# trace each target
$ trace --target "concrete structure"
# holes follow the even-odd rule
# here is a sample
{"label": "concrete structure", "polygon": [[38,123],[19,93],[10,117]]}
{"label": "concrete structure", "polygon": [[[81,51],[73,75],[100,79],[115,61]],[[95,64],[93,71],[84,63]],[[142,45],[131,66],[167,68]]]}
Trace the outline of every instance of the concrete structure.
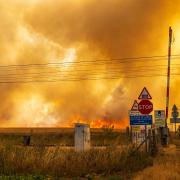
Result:
{"label": "concrete structure", "polygon": [[75,126],[75,150],[78,151],[85,151],[90,149],[90,126],[88,124],[76,123]]}

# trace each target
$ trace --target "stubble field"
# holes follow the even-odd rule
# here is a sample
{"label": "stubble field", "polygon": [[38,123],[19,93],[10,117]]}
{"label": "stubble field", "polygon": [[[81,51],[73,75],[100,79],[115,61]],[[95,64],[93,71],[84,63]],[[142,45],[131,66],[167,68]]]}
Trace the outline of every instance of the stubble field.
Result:
{"label": "stubble field", "polygon": [[[86,152],[74,152],[74,129],[2,129],[0,135],[0,179],[65,179],[106,179],[110,178],[117,179],[131,179],[133,174],[144,168],[153,164],[152,158],[141,152],[134,151],[135,149],[130,144],[130,140],[125,131],[106,129],[91,129],[91,150]],[[31,141],[30,146],[23,146],[23,135],[31,135]]]}

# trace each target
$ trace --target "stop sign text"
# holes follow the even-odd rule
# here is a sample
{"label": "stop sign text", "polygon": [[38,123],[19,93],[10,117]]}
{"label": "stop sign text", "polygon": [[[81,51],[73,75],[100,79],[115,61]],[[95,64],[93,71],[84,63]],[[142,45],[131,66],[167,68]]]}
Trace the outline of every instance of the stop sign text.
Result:
{"label": "stop sign text", "polygon": [[148,100],[141,100],[141,101],[138,106],[138,109],[141,114],[147,114],[147,115],[151,113],[153,110],[153,104]]}

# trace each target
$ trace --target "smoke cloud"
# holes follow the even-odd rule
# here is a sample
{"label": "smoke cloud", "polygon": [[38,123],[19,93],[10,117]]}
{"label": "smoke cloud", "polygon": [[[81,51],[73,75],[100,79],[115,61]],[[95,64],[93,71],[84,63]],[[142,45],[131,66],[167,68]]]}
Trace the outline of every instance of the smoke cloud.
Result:
{"label": "smoke cloud", "polygon": [[[155,1],[157,0],[110,0],[97,1],[95,0],[34,0],[29,1],[17,0],[9,0],[0,2],[0,61],[1,65],[65,62],[88,61],[102,59],[110,59],[128,57],[150,56],[157,55],[166,55],[168,43],[168,28],[171,24],[175,30],[176,39],[174,47],[174,53],[178,53],[178,46],[180,29],[177,24],[179,19],[180,2],[177,0],[170,1],[166,0]],[[137,98],[142,88],[147,85],[152,95],[155,108],[164,108],[165,104],[165,91],[166,81],[165,77],[141,78],[126,79],[122,76],[129,76],[131,67],[138,71],[137,66],[149,66],[153,69],[153,65],[159,64],[166,65],[166,61],[142,61],[139,64],[135,59],[126,63],[118,63],[111,65],[106,61],[101,67],[108,72],[110,68],[115,67],[120,69],[119,79],[105,79],[90,81],[67,82],[63,81],[50,83],[6,84],[0,84],[0,95],[1,99],[0,106],[0,126],[67,126],[71,125],[76,121],[80,121],[91,122],[98,119],[114,120],[120,122],[128,118],[128,111],[132,104],[133,100]],[[96,64],[92,64],[86,67],[86,72],[80,73],[76,71],[79,78],[85,77],[95,69],[99,68]],[[177,82],[179,82],[178,77],[172,81],[172,92],[175,92]],[[65,70],[74,71],[83,68],[77,65],[74,70],[67,66]],[[0,76],[8,76],[6,71],[1,71]],[[178,103],[178,100],[171,99],[171,103]],[[157,72],[162,72],[160,68]],[[100,71],[96,71],[101,75]]]}

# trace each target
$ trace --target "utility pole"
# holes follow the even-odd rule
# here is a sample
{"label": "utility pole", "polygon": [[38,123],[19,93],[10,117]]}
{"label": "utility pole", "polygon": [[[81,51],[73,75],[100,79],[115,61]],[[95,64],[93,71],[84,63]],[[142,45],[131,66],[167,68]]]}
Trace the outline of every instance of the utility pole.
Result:
{"label": "utility pole", "polygon": [[172,29],[173,28],[169,27],[169,38],[168,53],[168,62],[167,77],[167,87],[166,102],[166,114],[165,123],[165,127],[164,132],[165,130],[164,135],[167,137],[164,139],[165,141],[166,146],[168,143],[168,128],[167,124],[168,116],[169,106],[169,102],[170,86],[170,72],[171,58],[171,54],[172,38]]}
{"label": "utility pole", "polygon": [[172,39],[172,30],[170,26],[169,28],[169,40],[168,55],[168,64],[167,79],[167,89],[166,104],[166,119],[165,124],[166,122],[166,128],[167,126],[168,115],[169,105],[169,101],[170,87],[170,72],[171,58],[171,53]]}

